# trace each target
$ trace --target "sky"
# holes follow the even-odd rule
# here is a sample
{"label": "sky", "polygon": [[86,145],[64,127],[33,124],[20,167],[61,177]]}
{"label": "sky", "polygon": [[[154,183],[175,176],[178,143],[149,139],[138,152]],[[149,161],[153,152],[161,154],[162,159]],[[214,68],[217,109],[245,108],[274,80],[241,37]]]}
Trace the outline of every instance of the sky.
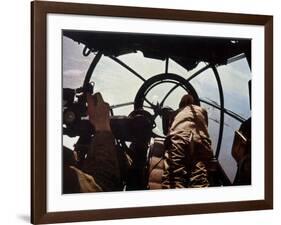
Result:
{"label": "sky", "polygon": [[[114,105],[133,101],[138,90],[144,82],[133,75],[126,69],[107,57],[103,56],[95,69],[91,80],[95,82],[94,92],[101,92],[105,101],[107,101],[110,105]],[[251,78],[251,72],[245,58],[224,66],[220,66],[217,68],[220,75],[224,93],[225,108],[234,112],[246,119],[250,117],[248,82]],[[91,54],[86,58],[82,53],[84,46],[66,37],[63,37],[63,88],[76,88],[81,87],[88,68],[95,54]],[[231,154],[234,131],[240,128],[240,123],[231,117],[225,115],[224,131],[219,160],[230,180],[233,181],[236,171],[237,165]],[[146,79],[165,72],[165,61],[147,58],[143,57],[142,51],[117,57],[132,68]],[[212,70],[208,69],[190,81],[200,98],[220,104],[217,84]],[[219,127],[219,111],[213,107],[205,104],[200,104],[208,110],[209,124],[209,131],[212,141],[212,146],[214,150],[216,149]],[[168,72],[176,74],[186,78],[201,68],[205,66],[205,63],[200,63],[193,71],[189,71],[170,59],[169,64]],[[175,85],[171,84],[162,84],[152,89],[147,96],[154,103],[160,102],[167,91]],[[185,93],[184,89],[178,87],[167,99],[164,105],[176,109],[180,98]],[[114,109],[114,115],[128,115],[133,109],[133,105]],[[78,138],[70,139],[64,135],[63,140],[65,145],[71,148]],[[157,126],[154,132],[162,134],[161,119],[158,117],[156,121]]]}

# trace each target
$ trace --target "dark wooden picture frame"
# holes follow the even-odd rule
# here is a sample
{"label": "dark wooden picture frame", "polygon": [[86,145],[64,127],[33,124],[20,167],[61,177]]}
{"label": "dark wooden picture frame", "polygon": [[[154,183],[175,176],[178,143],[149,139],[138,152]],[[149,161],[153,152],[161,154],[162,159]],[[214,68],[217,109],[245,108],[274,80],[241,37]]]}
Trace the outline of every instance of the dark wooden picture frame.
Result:
{"label": "dark wooden picture frame", "polygon": [[[212,213],[236,211],[273,209],[273,17],[264,15],[253,15],[226,13],[207,12],[163,9],[142,8],[113,6],[54,2],[35,1],[31,3],[31,56],[31,101],[32,99],[31,110],[31,131],[32,129],[31,139],[31,222],[35,224],[48,223],[84,221],[145,217],[168,216],[205,213]],[[265,69],[265,81],[264,85],[265,89],[265,100],[264,104],[265,120],[265,128],[264,137],[265,143],[264,150],[265,154],[264,163],[265,167],[264,200],[259,200],[215,203],[160,206],[106,209],[76,211],[56,212],[47,212],[47,184],[46,180],[47,166],[46,160],[47,150],[47,125],[46,116],[47,108],[46,84],[47,76],[47,29],[47,22],[46,18],[48,13],[82,15],[110,16],[119,17],[185,21],[210,22],[215,23],[259,25],[264,27]]]}

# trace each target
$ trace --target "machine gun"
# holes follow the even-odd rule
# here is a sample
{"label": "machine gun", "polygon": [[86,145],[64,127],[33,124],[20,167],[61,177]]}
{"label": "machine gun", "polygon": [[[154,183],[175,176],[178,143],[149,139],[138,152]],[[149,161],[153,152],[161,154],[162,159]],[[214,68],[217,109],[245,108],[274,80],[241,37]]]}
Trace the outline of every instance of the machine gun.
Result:
{"label": "machine gun", "polygon": [[[72,137],[80,137],[75,145],[75,150],[78,154],[78,159],[82,162],[86,155],[88,150],[89,145],[91,141],[91,137],[95,134],[95,128],[91,124],[88,117],[87,112],[86,93],[93,93],[94,83],[90,83],[85,87],[81,87],[77,89],[71,89],[67,88],[63,89],[63,134]],[[127,147],[125,142],[131,142],[133,143],[142,142],[151,138],[152,134],[152,130],[155,125],[152,115],[148,112],[144,110],[140,109],[141,110],[135,110],[127,116],[110,116],[110,124],[112,132],[115,138],[118,142],[121,147]]]}

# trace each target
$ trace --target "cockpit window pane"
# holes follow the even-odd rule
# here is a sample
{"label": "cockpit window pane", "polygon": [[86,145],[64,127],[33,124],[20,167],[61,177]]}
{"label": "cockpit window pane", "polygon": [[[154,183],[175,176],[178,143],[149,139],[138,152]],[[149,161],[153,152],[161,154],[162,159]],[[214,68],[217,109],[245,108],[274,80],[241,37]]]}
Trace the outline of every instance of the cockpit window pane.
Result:
{"label": "cockpit window pane", "polygon": [[119,56],[118,58],[127,65],[134,70],[140,75],[146,79],[147,79],[158,74],[164,73],[165,71],[165,60],[161,60],[145,57],[144,57],[142,52],[140,51],[135,52],[137,53],[132,53]]}
{"label": "cockpit window pane", "polygon": [[79,45],[74,41],[67,37],[63,36],[63,42],[62,40],[63,48],[63,77],[62,75],[63,81],[63,88],[71,88],[75,89],[82,86],[87,71],[91,63],[94,56],[95,55],[91,54],[87,57],[82,56],[82,50],[83,52],[84,45]]}
{"label": "cockpit window pane", "polygon": [[[196,91],[200,99],[203,99],[207,101],[210,101],[216,105],[220,106],[220,100],[217,82],[214,75],[213,71],[209,68],[198,75],[191,80],[190,82]],[[198,66],[202,65],[204,63],[200,63]]]}
{"label": "cockpit window pane", "polygon": [[244,58],[224,66],[220,66],[217,68],[220,75],[221,80],[224,93],[225,108],[230,110],[246,119],[250,117],[251,113],[250,109],[249,90],[248,82],[251,80],[251,72],[248,65],[247,60]]}
{"label": "cockpit window pane", "polygon": [[183,67],[174,61],[175,60],[169,59],[168,66],[169,64],[168,72],[171,73],[179,75],[184,77],[185,78],[189,77],[188,76],[188,71]]}
{"label": "cockpit window pane", "polygon": [[95,69],[91,79],[95,83],[94,92],[102,92],[104,100],[110,103],[110,105],[123,104],[121,103],[133,102],[138,89],[142,84],[144,82],[135,76],[125,68],[120,65],[108,57],[103,56],[100,60]]}
{"label": "cockpit window pane", "polygon": [[218,158],[221,165],[225,171],[231,182],[234,180],[236,174],[237,168],[237,164],[231,154],[232,147],[234,135],[236,130],[240,128],[241,123],[235,119],[225,114],[224,130],[220,153],[219,158]]}

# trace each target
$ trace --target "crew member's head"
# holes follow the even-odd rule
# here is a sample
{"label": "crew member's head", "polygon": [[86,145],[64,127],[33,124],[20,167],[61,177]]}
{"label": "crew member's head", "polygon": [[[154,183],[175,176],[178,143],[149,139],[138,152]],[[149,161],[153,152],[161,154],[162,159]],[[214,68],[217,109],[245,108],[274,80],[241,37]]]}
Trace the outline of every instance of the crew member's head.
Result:
{"label": "crew member's head", "polygon": [[179,108],[183,108],[194,103],[194,99],[192,95],[188,94],[184,95],[181,99],[181,100],[179,104]]}

